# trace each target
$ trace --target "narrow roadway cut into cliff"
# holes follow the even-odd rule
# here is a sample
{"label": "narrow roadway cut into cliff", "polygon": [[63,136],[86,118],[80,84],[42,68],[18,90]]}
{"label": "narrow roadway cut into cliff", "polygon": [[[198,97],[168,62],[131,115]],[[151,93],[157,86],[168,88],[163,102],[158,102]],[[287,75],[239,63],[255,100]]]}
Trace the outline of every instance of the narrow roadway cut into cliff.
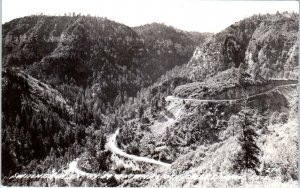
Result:
{"label": "narrow roadway cut into cliff", "polygon": [[[107,147],[111,152],[124,157],[127,158],[137,161],[154,164],[160,166],[168,168],[171,167],[171,164],[166,163],[145,157],[142,157],[128,154],[117,147],[116,140],[116,138],[119,133],[119,129],[117,129],[115,133],[110,136],[106,145]],[[78,166],[78,159],[74,159],[76,160],[71,161],[68,166],[60,168],[62,169],[66,169],[59,173],[60,170],[56,172],[55,171],[50,174],[49,175],[50,178],[56,178],[71,177],[73,173],[74,174],[82,176],[87,176],[96,175],[98,174],[89,173],[82,171]],[[216,99],[216,100],[211,99],[207,100],[196,99],[186,98],[181,98],[173,96],[167,96],[166,99],[167,101],[180,102],[181,105],[183,100],[194,102],[230,102],[243,100],[247,99],[247,97],[244,98],[239,99],[225,100],[220,100]],[[287,85],[283,85],[277,86],[267,91],[260,93],[254,95],[248,96],[248,99],[249,99],[274,91],[278,88],[280,87],[291,86],[295,86],[298,84],[285,84]],[[174,122],[179,119],[180,109],[180,105],[179,108],[174,110],[173,114],[175,119],[171,118],[167,118],[166,124],[170,124],[170,121]],[[109,176],[113,176],[110,174],[105,174],[104,177]],[[20,174],[18,174],[20,175],[20,177],[25,175]],[[171,107],[170,109],[174,107],[169,106]],[[31,176],[35,176],[34,174]]]}
{"label": "narrow roadway cut into cliff", "polygon": [[246,96],[242,98],[234,99],[198,99],[188,98],[184,98],[173,96],[167,96],[166,99],[167,101],[174,100],[181,100],[197,102],[234,102],[246,100],[251,99],[255,97],[257,97],[268,93],[274,91],[280,87],[292,86],[296,86],[298,84],[288,84],[284,85],[280,85],[276,86],[273,88],[269,90],[252,95]]}
{"label": "narrow roadway cut into cliff", "polygon": [[[124,157],[127,158],[137,161],[154,164],[157,165],[166,167],[170,167],[172,165],[170,164],[159,161],[145,157],[136,156],[134,155],[128,154],[120,149],[117,145],[116,142],[116,138],[119,133],[119,129],[117,129],[113,135],[109,138],[107,143],[106,145],[107,147],[111,152]],[[211,99],[206,99],[202,100],[200,99],[182,98],[171,96],[167,96],[166,99],[168,101],[178,101],[182,100],[198,102],[235,102],[243,100],[249,99],[263,95],[268,93],[274,91],[280,87],[289,86],[294,86],[298,84],[287,84],[285,85],[280,85],[273,88],[267,91],[263,92],[253,95],[238,99],[215,99],[217,100]],[[178,118],[176,115],[174,121]]]}

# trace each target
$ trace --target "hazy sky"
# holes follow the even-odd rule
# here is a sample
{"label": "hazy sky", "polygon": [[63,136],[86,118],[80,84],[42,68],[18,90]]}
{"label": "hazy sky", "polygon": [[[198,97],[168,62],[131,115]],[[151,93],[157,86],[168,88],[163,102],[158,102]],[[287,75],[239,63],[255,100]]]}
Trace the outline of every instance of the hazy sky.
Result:
{"label": "hazy sky", "polygon": [[225,28],[233,23],[251,15],[259,13],[276,13],[276,11],[293,11],[298,12],[299,6],[298,1],[211,1],[189,0],[2,0],[2,22],[4,23],[18,17],[34,14],[41,13],[53,15],[62,15],[65,13],[72,12],[95,15],[107,18],[131,26],[136,26],[154,22],[164,23],[167,25],[171,25],[177,28],[189,31],[212,32],[217,32]]}

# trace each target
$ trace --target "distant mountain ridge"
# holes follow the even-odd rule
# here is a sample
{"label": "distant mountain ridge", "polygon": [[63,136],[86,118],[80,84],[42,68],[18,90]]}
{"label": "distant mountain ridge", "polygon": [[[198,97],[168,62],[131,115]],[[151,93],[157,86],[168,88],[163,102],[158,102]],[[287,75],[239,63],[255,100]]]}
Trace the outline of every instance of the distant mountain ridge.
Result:
{"label": "distant mountain ridge", "polygon": [[84,87],[94,88],[95,91],[101,91],[101,100],[113,103],[115,98],[118,94],[126,92],[130,96],[134,96],[139,89],[150,84],[167,71],[178,65],[186,63],[191,57],[196,46],[206,38],[210,34],[192,33],[184,32],[162,24],[152,24],[135,28],[131,28],[125,25],[104,18],[84,16],[76,16],[72,17],[64,16],[31,16],[13,20],[3,25],[3,67],[19,67],[34,77],[53,86],[58,86],[64,83],[72,83],[80,87]]}
{"label": "distant mountain ridge", "polygon": [[[102,18],[77,16],[73,17],[58,17],[40,16],[26,17],[11,21],[3,26],[4,66],[2,71],[3,109],[2,165],[5,170],[3,176],[10,176],[16,173],[38,174],[49,173],[75,163],[79,170],[89,173],[103,174],[108,173],[125,175],[126,179],[116,181],[114,176],[107,182],[74,179],[70,182],[62,180],[48,185],[84,185],[105,186],[126,186],[213,187],[270,186],[279,182],[288,186],[298,182],[298,139],[297,135],[298,117],[298,86],[297,82],[298,56],[298,15],[293,13],[279,13],[272,15],[255,15],[234,24],[214,35],[182,31],[166,25],[155,23],[133,28]],[[171,164],[170,168],[158,168],[150,164],[138,163],[130,158],[108,149],[109,138],[113,138],[113,144],[127,154]],[[252,167],[245,166],[246,155],[256,161]],[[258,149],[251,153],[247,148],[247,143]],[[141,175],[149,176],[145,180],[141,179]]]}
{"label": "distant mountain ridge", "polygon": [[181,63],[188,57],[192,57],[191,50],[193,49],[198,45],[204,43],[206,39],[210,37],[213,34],[209,33],[187,32],[159,23],[153,23],[133,28],[145,42],[146,48],[151,57],[151,63],[144,65],[143,69],[147,70],[154,65],[156,67],[156,72],[154,78],[158,77],[163,74],[172,67],[173,69],[174,65],[179,66],[186,63]]}
{"label": "distant mountain ridge", "polygon": [[[52,160],[54,156],[61,159],[76,147],[70,144],[76,141],[77,153],[81,153],[86,143],[84,130],[92,128],[97,130],[102,129],[100,137],[104,139],[103,135],[122,122],[117,116],[110,117],[113,111],[118,109],[123,102],[136,95],[136,92],[155,81],[161,75],[175,66],[186,63],[191,57],[195,47],[198,43],[197,34],[193,33],[194,39],[189,34],[164,25],[159,26],[160,30],[169,31],[162,35],[157,33],[155,25],[150,26],[152,33],[141,30],[139,32],[135,29],[107,19],[85,16],[30,16],[16,19],[4,24],[2,37],[3,47],[2,59],[3,63],[2,86],[4,102],[3,107],[3,149],[4,153],[3,158],[6,162],[3,176],[7,176],[19,172],[31,173],[40,163],[36,160],[43,160],[47,155]],[[49,169],[48,158],[43,165]],[[61,135],[63,131],[67,131],[66,136]]]}
{"label": "distant mountain ridge", "polygon": [[[63,16],[58,17],[54,16],[31,16],[13,20],[3,25],[3,66],[21,66],[34,64],[34,62],[39,62],[46,63],[49,61],[67,62],[72,60],[88,69],[97,68],[106,63],[113,63],[122,66],[127,66],[131,71],[132,65],[136,69],[149,66],[153,68],[160,66],[168,70],[176,65],[180,65],[186,62],[190,57],[196,45],[199,45],[209,34],[204,34],[193,32],[189,33],[161,24],[148,24],[143,26],[132,28],[126,26],[104,18],[100,18],[80,16],[71,17]],[[153,76],[153,72],[145,68],[143,74]],[[162,74],[164,70],[160,70],[160,74],[154,76],[155,79]],[[167,53],[169,57],[162,59]],[[168,64],[164,66],[159,64]],[[169,61],[167,63],[163,60]]]}

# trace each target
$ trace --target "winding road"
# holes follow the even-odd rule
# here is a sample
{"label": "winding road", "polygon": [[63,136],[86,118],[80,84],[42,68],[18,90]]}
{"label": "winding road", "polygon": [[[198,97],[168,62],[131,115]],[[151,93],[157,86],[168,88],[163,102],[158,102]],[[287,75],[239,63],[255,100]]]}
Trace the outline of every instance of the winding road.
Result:
{"label": "winding road", "polygon": [[83,171],[78,168],[78,160],[80,159],[77,159],[75,160],[71,162],[70,162],[69,166],[67,170],[65,170],[65,173],[74,173],[80,175],[84,175],[82,176],[86,175],[90,175],[92,173],[88,173]]}
{"label": "winding road", "polygon": [[253,95],[250,96],[237,99],[197,99],[187,98],[183,98],[172,96],[167,96],[166,98],[167,102],[169,100],[183,100],[187,101],[202,102],[233,102],[240,101],[253,98],[258,96],[263,95],[269,92],[271,92],[279,88],[280,87],[292,86],[296,86],[298,84],[288,84],[284,85],[280,85],[273,88],[269,90]]}
{"label": "winding road", "polygon": [[[119,133],[119,129],[117,129],[114,134],[112,134],[109,138],[107,143],[106,144],[107,150],[108,148],[111,152],[124,157],[127,158],[137,161],[154,164],[157,165],[167,168],[171,167],[172,164],[166,163],[145,157],[136,156],[134,155],[128,154],[117,147],[116,140],[116,138]],[[72,176],[69,174],[73,174],[85,176],[96,176],[97,174],[88,173],[83,171],[78,168],[78,159],[75,159],[69,163],[68,167],[64,167],[60,169],[62,169],[67,168],[62,172],[64,173],[59,173],[55,171],[54,171],[50,174],[43,174],[45,175],[49,175],[49,178],[62,178]],[[171,96],[167,96],[166,99],[168,101],[182,101],[182,100],[198,102],[226,102],[244,100],[248,98],[235,99],[229,100],[215,100],[211,99],[205,100],[198,99],[182,98]],[[273,91],[279,87],[298,85],[296,84],[285,84],[287,85],[283,85],[277,86],[267,91],[253,95],[249,96],[248,99],[251,98]],[[176,114],[175,116],[175,120],[169,118],[167,122],[172,123],[177,119]],[[101,178],[105,178],[113,175],[110,174],[106,174]],[[24,174],[19,174],[20,177],[16,176],[16,178],[24,178]],[[119,178],[122,178],[123,175],[121,174]],[[26,174],[27,178],[28,178],[32,177],[27,175]],[[141,174],[138,178],[142,178]],[[32,176],[36,176],[34,173]]]}
{"label": "winding road", "polygon": [[[149,163],[157,165],[166,167],[170,167],[172,165],[168,163],[166,163],[152,159],[146,157],[142,157],[129,154],[123,151],[119,148],[118,147],[116,143],[116,138],[119,133],[119,129],[117,129],[115,133],[109,138],[107,143],[106,145],[107,147],[111,152],[124,157],[127,158],[137,161],[146,162],[144,163]],[[225,100],[219,99],[203,99],[205,100],[197,99],[182,98],[171,96],[167,96],[166,99],[167,101],[176,100],[182,100],[200,102],[230,102],[243,100],[248,99],[262,95],[267,93],[273,91],[279,87],[289,86],[298,85],[296,84],[288,84],[284,85],[280,85],[273,88],[267,91],[263,92],[253,95],[244,98],[236,99],[223,99]]]}
{"label": "winding road", "polygon": [[127,158],[137,161],[154,164],[157,165],[166,167],[170,167],[171,165],[172,164],[166,163],[152,159],[146,157],[142,157],[129,154],[126,153],[117,147],[116,141],[116,137],[119,133],[119,129],[117,129],[115,133],[108,139],[107,146],[108,148],[111,152],[124,157]]}

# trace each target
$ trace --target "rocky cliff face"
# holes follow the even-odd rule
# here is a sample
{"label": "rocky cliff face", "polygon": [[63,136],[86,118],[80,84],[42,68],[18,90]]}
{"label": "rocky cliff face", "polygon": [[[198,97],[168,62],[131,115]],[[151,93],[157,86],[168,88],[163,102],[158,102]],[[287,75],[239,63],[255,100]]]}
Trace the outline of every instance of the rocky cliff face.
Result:
{"label": "rocky cliff face", "polygon": [[297,74],[298,50],[298,19],[289,14],[285,14],[279,15],[279,14],[274,17],[275,18],[263,20],[253,34],[251,39],[249,42],[248,47],[245,53],[246,54],[245,61],[247,63],[249,72],[252,74],[258,74],[268,78],[296,78]]}
{"label": "rocky cliff face", "polygon": [[[197,37],[160,24],[152,24],[136,28],[131,28],[105,19],[86,17],[49,17],[41,16],[18,19],[4,25],[4,61],[6,68],[2,73],[3,107],[2,125],[3,133],[3,171],[6,176],[15,173],[48,173],[61,168],[77,158],[81,158],[78,163],[82,170],[93,173],[145,173],[147,180],[143,181],[140,175],[126,178],[124,186],[160,186],[213,187],[217,185],[231,187],[250,186],[248,179],[256,184],[286,181],[296,182],[298,173],[297,160],[298,90],[294,74],[297,68],[298,49],[297,36],[297,15],[284,13],[274,15],[254,16],[234,24],[216,35],[196,49],[192,58],[187,66],[179,66],[166,73],[160,80],[148,87],[159,75],[173,66],[182,64],[189,55]],[[105,146],[109,133],[120,129],[117,139],[117,146],[129,154],[147,157],[173,164],[169,169],[142,164],[137,170],[131,160],[111,154]],[[245,152],[258,160],[254,167],[250,168],[243,167]],[[250,155],[244,143],[257,146],[260,150]],[[113,179],[113,184],[103,184],[103,186],[114,186],[120,183]],[[19,70],[22,69],[39,79],[34,78]],[[156,171],[159,178],[151,179]],[[16,70],[9,67],[21,67]],[[250,135],[248,142],[244,138]],[[43,51],[38,50],[44,46]]]}
{"label": "rocky cliff face", "polygon": [[214,75],[221,71],[234,67],[239,67],[241,63],[245,64],[248,73],[249,73],[254,77],[258,75],[268,79],[271,78],[294,78],[296,77],[298,57],[298,42],[297,38],[298,32],[298,16],[295,14],[283,13],[279,13],[275,15],[258,15],[247,18],[230,26],[221,32],[215,35],[207,42],[200,46],[195,50],[194,55],[189,62],[189,66],[193,67],[194,71],[193,75],[198,81]]}
{"label": "rocky cliff face", "polygon": [[[176,96],[183,98],[189,98],[203,100],[237,100],[244,99],[250,96],[254,96],[262,94],[271,90],[277,87],[288,85],[295,85],[299,82],[296,80],[274,80],[266,81],[266,80],[259,82],[254,82],[251,80],[246,80],[242,85],[237,83],[223,82],[212,82],[211,80],[204,82],[195,82],[188,84],[183,85],[176,87],[173,93]],[[235,71],[233,71],[226,73],[231,73]],[[250,77],[250,75],[247,76]]]}
{"label": "rocky cliff face", "polygon": [[[120,132],[119,143],[126,143],[122,140],[132,139],[130,143],[122,145],[123,149],[132,148],[140,155],[172,163],[171,169],[163,171],[165,177],[170,175],[175,177],[165,180],[151,181],[150,186],[165,185],[163,186],[213,187],[218,183],[224,187],[246,186],[249,176],[253,177],[252,183],[257,184],[256,179],[263,178],[267,181],[271,177],[280,181],[284,179],[295,180],[297,173],[297,137],[295,133],[297,123],[297,80],[294,74],[297,69],[297,45],[298,19],[296,14],[279,13],[275,15],[254,16],[234,24],[223,31],[213,36],[205,43],[197,47],[187,67],[180,67],[180,71],[171,71],[162,84],[151,88],[137,99],[135,107],[139,104],[143,104],[139,111],[139,117],[131,120],[129,124]],[[246,129],[253,131],[253,142],[259,149],[257,157],[259,164],[255,164],[260,174],[255,174],[255,170],[250,174],[237,170],[242,162],[239,158],[244,151],[239,131]],[[184,80],[172,88],[172,81],[175,77]],[[286,159],[291,159],[291,168],[284,165],[288,163]],[[289,152],[283,152],[286,146],[293,149]],[[281,169],[287,173],[282,173],[277,169]],[[279,157],[282,153],[286,158]],[[195,70],[191,75],[190,69]],[[208,178],[212,183],[207,183]],[[168,83],[166,89],[164,83]],[[211,178],[216,177],[216,181]]]}

